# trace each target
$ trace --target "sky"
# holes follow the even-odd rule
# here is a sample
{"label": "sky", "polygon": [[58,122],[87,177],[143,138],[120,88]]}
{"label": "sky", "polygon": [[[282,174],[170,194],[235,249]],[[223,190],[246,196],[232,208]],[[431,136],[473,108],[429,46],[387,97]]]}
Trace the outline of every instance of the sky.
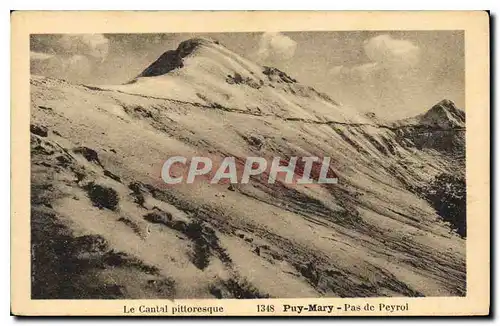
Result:
{"label": "sky", "polygon": [[361,112],[373,112],[381,119],[390,120],[408,117],[424,112],[442,99],[451,99],[463,110],[465,102],[464,37],[462,31],[337,31],[333,32],[295,32],[183,34],[170,33],[160,34],[58,34],[31,36],[31,73],[65,79],[72,82],[90,84],[120,84],[131,80],[166,51],[175,49],[180,42],[193,37],[207,36],[217,40],[229,49],[259,64],[277,67],[301,82],[328,94],[348,109],[353,108]]}

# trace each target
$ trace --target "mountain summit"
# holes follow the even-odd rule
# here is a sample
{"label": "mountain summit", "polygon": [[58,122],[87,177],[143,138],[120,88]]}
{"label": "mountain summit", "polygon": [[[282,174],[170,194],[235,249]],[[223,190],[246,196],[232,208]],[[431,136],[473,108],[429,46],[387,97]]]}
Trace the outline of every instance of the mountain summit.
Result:
{"label": "mountain summit", "polygon": [[352,108],[347,109],[325,94],[299,82],[278,68],[261,66],[227,49],[217,41],[206,38],[195,38],[180,43],[176,50],[168,51],[163,54],[134,79],[125,85],[109,86],[106,88],[128,93],[177,100],[204,106],[236,111],[242,111],[256,115],[266,115],[286,118],[318,121],[322,122],[331,121],[366,123],[370,121]]}
{"label": "mountain summit", "polygon": [[444,128],[461,128],[465,127],[465,112],[461,110],[456,107],[455,103],[450,100],[444,99],[435,105],[428,111],[419,117],[419,123],[426,125],[439,127]]}
{"label": "mountain summit", "polygon": [[434,105],[427,111],[417,116],[400,120],[395,123],[396,126],[417,126],[442,129],[456,129],[465,128],[465,112],[457,107],[453,101],[446,99],[444,99]]}
{"label": "mountain summit", "polygon": [[219,42],[208,38],[193,38],[180,43],[177,49],[168,51],[161,55],[158,59],[145,69],[142,73],[137,76],[137,78],[144,77],[151,77],[165,74],[173,70],[184,66],[183,61],[185,57],[190,55],[197,49],[201,47],[214,47],[219,44]]}

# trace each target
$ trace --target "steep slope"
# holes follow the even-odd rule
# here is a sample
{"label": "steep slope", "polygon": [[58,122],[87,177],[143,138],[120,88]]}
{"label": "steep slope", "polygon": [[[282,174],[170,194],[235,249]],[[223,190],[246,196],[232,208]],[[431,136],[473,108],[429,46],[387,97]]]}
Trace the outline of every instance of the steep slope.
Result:
{"label": "steep slope", "polygon": [[[440,296],[465,294],[465,243],[415,190],[440,173],[453,173],[462,167],[450,155],[431,146],[417,146],[411,131],[422,124],[377,125],[351,111],[347,112],[332,100],[273,68],[260,67],[238,56],[211,40],[197,39],[182,43],[177,50],[163,55],[130,84],[115,86],[83,86],[43,77],[32,77],[32,221],[34,297],[136,298],[157,297],[195,298],[214,297],[225,298],[347,296]],[[167,186],[161,180],[160,173],[163,162],[173,155],[208,155],[217,160],[229,155],[242,159],[249,157],[331,156],[331,164],[339,178],[339,183],[321,186],[270,184],[256,178],[246,185],[209,184],[205,182]],[[440,129],[439,123],[425,126],[430,133]]]}

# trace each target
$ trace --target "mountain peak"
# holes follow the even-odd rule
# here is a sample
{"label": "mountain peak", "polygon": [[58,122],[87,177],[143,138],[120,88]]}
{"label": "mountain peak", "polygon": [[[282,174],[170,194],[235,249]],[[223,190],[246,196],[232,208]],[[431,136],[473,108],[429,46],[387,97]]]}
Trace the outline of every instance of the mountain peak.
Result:
{"label": "mountain peak", "polygon": [[465,116],[463,111],[457,108],[457,107],[453,101],[447,99],[443,99],[432,107],[428,112],[434,111],[439,112],[439,111],[443,112],[447,112],[457,116],[463,116],[463,119],[465,119]]}
{"label": "mountain peak", "polygon": [[434,106],[421,116],[420,121],[423,125],[424,124],[446,128],[463,127],[465,126],[465,112],[457,108],[454,102],[448,99],[444,99],[436,104]]}
{"label": "mountain peak", "polygon": [[442,106],[452,108],[450,107],[456,108],[456,106],[454,102],[448,99],[444,99],[442,100],[435,105],[434,107],[437,106]]}
{"label": "mountain peak", "polygon": [[299,82],[288,74],[274,67],[262,66],[221,45],[218,41],[208,38],[193,38],[180,43],[176,49],[164,53],[132,81],[124,85],[108,86],[108,89],[117,89],[123,92],[176,100],[203,105],[207,107],[241,111],[256,115],[271,115],[279,117],[307,120],[336,121],[366,123],[370,121],[355,110],[347,110],[327,95]]}
{"label": "mountain peak", "polygon": [[195,37],[181,42],[178,47],[178,50],[185,48],[189,48],[201,46],[206,45],[219,45],[220,43],[216,40],[212,38],[208,37]]}
{"label": "mountain peak", "polygon": [[405,119],[399,120],[395,123],[396,126],[413,125],[417,125],[430,127],[444,129],[465,128],[465,112],[457,107],[453,101],[447,99],[443,99],[434,105],[427,111],[416,116]]}
{"label": "mountain peak", "polygon": [[154,62],[149,66],[140,74],[136,77],[152,77],[162,75],[178,68],[182,68],[184,66],[183,59],[193,53],[198,49],[202,47],[216,46],[220,44],[217,40],[205,37],[198,37],[196,38],[189,39],[180,43],[176,50],[170,50],[165,52]]}

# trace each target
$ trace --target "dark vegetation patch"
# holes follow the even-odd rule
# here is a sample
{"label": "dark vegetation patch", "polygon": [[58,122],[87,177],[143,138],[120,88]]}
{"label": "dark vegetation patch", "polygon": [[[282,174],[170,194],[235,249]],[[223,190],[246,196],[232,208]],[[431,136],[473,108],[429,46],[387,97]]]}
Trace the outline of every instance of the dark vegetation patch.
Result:
{"label": "dark vegetation patch", "polygon": [[53,111],[53,109],[49,107],[45,106],[41,106],[41,105],[37,107],[43,110],[49,111]]}
{"label": "dark vegetation patch", "polygon": [[197,97],[204,101],[208,103],[209,101],[209,100],[206,96],[202,94],[197,92],[196,95]]}
{"label": "dark vegetation patch", "polygon": [[297,264],[296,268],[301,274],[303,276],[311,282],[315,287],[318,285],[319,279],[319,274],[314,265],[312,262],[309,262],[305,264]]}
{"label": "dark vegetation patch", "polygon": [[145,199],[143,192],[146,192],[147,190],[141,183],[135,182],[131,182],[128,186],[131,191],[132,189],[132,193],[130,195],[134,198],[134,202],[138,204],[139,206],[144,207]]}
{"label": "dark vegetation patch", "polygon": [[62,155],[60,155],[55,158],[58,163],[58,165],[66,168],[67,167],[72,163],[72,161],[68,156]]}
{"label": "dark vegetation patch", "polygon": [[268,76],[269,80],[273,80],[272,77],[275,76],[275,77],[279,77],[278,82],[291,83],[295,83],[298,81],[297,80],[291,77],[284,72],[276,68],[267,66],[264,66],[263,74],[267,76]]}
{"label": "dark vegetation patch", "polygon": [[134,233],[139,236],[143,236],[142,235],[141,229],[137,223],[130,219],[122,216],[122,217],[119,218],[118,221],[121,222],[133,230]]}
{"label": "dark vegetation patch", "polygon": [[80,85],[90,90],[98,91],[102,91],[103,89],[99,87],[87,85],[82,85],[84,84]]}
{"label": "dark vegetation patch", "polygon": [[[48,155],[53,155],[55,152],[55,147],[49,142],[45,141],[41,138],[37,136],[33,135],[31,135],[30,140],[31,152],[32,156],[33,154]],[[33,157],[32,160],[33,162]]]}
{"label": "dark vegetation patch", "polygon": [[118,176],[114,174],[108,170],[104,170],[104,172],[103,172],[105,176],[109,177],[114,180],[118,182],[121,182],[121,178]]}
{"label": "dark vegetation patch", "polygon": [[98,154],[96,151],[88,147],[82,146],[81,147],[77,147],[73,149],[73,152],[77,154],[81,154],[87,161],[98,164],[99,166],[103,167],[99,159]]}
{"label": "dark vegetation patch", "polygon": [[227,281],[223,282],[224,287],[230,292],[233,298],[240,299],[252,299],[271,298],[268,294],[260,292],[258,289],[245,279],[230,279]]}
{"label": "dark vegetation patch", "polygon": [[353,226],[354,225],[358,226],[363,223],[362,219],[357,208],[359,204],[359,193],[354,190],[349,190],[345,185],[335,184],[333,185],[329,184],[325,186],[329,191],[331,195],[336,198],[337,202],[344,210],[340,212],[341,219],[344,223],[345,226],[349,225]]}
{"label": "dark vegetation patch", "polygon": [[240,85],[240,84],[249,86],[250,87],[255,89],[259,89],[263,84],[263,81],[256,82],[253,78],[249,77],[244,77],[240,74],[236,72],[235,72],[233,76],[231,75],[227,75],[226,80],[227,83]]}
{"label": "dark vegetation patch", "polygon": [[115,211],[118,208],[119,198],[118,194],[113,188],[101,185],[92,182],[85,186],[90,199],[94,205],[100,209],[105,208]]}
{"label": "dark vegetation patch", "polygon": [[203,238],[202,227],[199,223],[190,223],[186,232],[188,236],[194,244],[194,251],[191,257],[192,262],[197,268],[201,270],[205,269],[208,265],[210,260],[210,248],[208,242]]}
{"label": "dark vegetation patch", "polygon": [[53,200],[56,195],[57,197],[57,192],[51,183],[32,183],[31,188],[30,197],[30,201],[31,205],[45,205],[49,204]]}
{"label": "dark vegetation patch", "polygon": [[101,258],[104,264],[108,266],[119,267],[131,267],[150,275],[159,275],[160,271],[157,267],[146,264],[140,260],[134,257],[132,257],[125,253],[113,250],[109,250]]}
{"label": "dark vegetation patch", "polygon": [[137,106],[133,108],[134,112],[145,118],[153,118],[153,114],[148,110],[140,106]]}
{"label": "dark vegetation patch", "polygon": [[247,135],[242,135],[242,137],[249,145],[254,147],[258,150],[261,150],[264,145],[265,140],[264,137],[263,137],[259,135],[251,135],[245,136]]}
{"label": "dark vegetation patch", "polygon": [[160,224],[186,235],[192,242],[194,246],[192,251],[191,260],[196,267],[202,270],[208,266],[210,259],[212,253],[216,254],[221,261],[228,264],[232,262],[225,249],[220,246],[218,238],[214,230],[201,221],[195,220],[188,223],[178,220],[173,220],[172,215],[157,208],[154,212],[150,212],[144,215],[145,220],[151,223]]}
{"label": "dark vegetation patch", "polygon": [[[82,181],[87,175],[84,166],[78,164],[70,152],[65,148],[54,142],[32,135],[31,140],[31,161],[32,165],[39,165],[52,168],[56,172],[61,172],[62,168],[71,171],[76,178],[76,182]],[[32,175],[33,177],[33,170]]]}
{"label": "dark vegetation patch", "polygon": [[228,264],[232,262],[226,251],[220,246],[218,237],[216,235],[214,230],[206,225],[199,221],[193,221],[187,225],[185,233],[194,244],[194,252],[192,258],[193,263],[200,269],[202,270],[208,266],[210,258],[211,252],[214,252],[219,258],[223,262]]}
{"label": "dark vegetation patch", "polygon": [[465,238],[466,236],[467,223],[466,218],[466,181],[464,175],[454,175],[447,173],[441,173],[434,178],[429,184],[429,185],[418,190],[423,196],[436,210],[439,216],[445,221],[450,223],[453,230],[461,236]]}
{"label": "dark vegetation patch", "polygon": [[162,224],[166,226],[171,227],[172,218],[172,214],[162,211],[154,211],[156,212],[151,212],[144,215],[144,219],[149,222],[151,223],[158,224]]}
{"label": "dark vegetation patch", "polygon": [[48,135],[48,128],[44,126],[37,124],[30,124],[30,132],[36,135],[43,137],[47,137]]}

